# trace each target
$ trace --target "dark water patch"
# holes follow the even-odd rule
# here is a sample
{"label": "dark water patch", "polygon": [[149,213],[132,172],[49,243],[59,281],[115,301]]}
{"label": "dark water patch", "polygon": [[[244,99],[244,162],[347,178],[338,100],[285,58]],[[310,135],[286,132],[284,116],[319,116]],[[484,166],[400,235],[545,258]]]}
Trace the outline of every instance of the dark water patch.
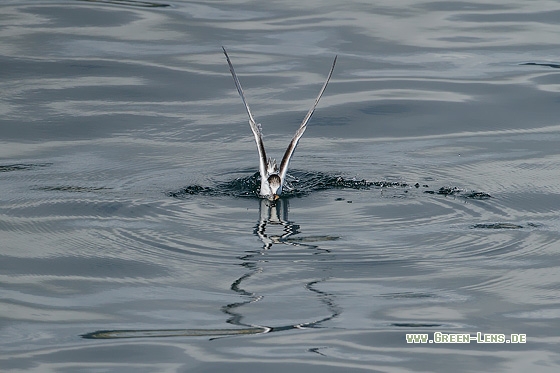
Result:
{"label": "dark water patch", "polygon": [[143,338],[179,337],[206,337],[229,336],[236,335],[259,334],[268,332],[269,328],[264,328],[254,327],[256,328],[232,329],[173,329],[151,330],[102,330],[81,335],[82,338],[87,339],[120,339]]}
{"label": "dark water patch", "polygon": [[154,8],[161,7],[170,7],[170,4],[161,3],[157,3],[145,1],[129,0],[76,0],[76,1],[96,3],[101,3],[119,5],[125,6],[142,7]]}
{"label": "dark water patch", "polygon": [[436,191],[432,190],[427,190],[423,193],[434,194],[449,196],[458,196],[469,199],[485,200],[491,198],[491,195],[485,192],[473,191],[468,191],[464,189],[456,187],[446,186]]}
{"label": "dark water patch", "polygon": [[482,12],[495,11],[504,11],[512,8],[513,6],[509,5],[495,4],[479,4],[471,2],[463,1],[434,1],[419,4],[414,6],[413,8],[422,9],[431,11],[442,12],[472,11]]}
{"label": "dark water patch", "polygon": [[392,323],[391,326],[401,327],[410,328],[415,328],[434,327],[439,327],[443,326],[442,324],[428,323]]}
{"label": "dark water patch", "polygon": [[[525,228],[523,227],[525,226],[516,224],[510,223],[479,223],[481,224],[476,224],[471,227],[473,229],[520,229]],[[538,226],[530,223],[526,226],[533,227]]]}
{"label": "dark water patch", "polygon": [[546,63],[540,63],[531,62],[527,63],[523,63],[519,65],[525,66],[529,65],[530,66],[541,66],[555,68],[560,68],[560,64]]}
{"label": "dark water patch", "polygon": [[313,236],[299,237],[286,239],[285,242],[294,243],[306,243],[315,242],[334,241],[340,239],[340,237],[338,236],[334,236],[326,235],[324,236]]}
{"label": "dark water patch", "polygon": [[351,200],[346,200],[345,198],[339,197],[334,200],[336,201],[345,201],[347,203],[353,203],[353,201]]}
{"label": "dark water patch", "polygon": [[79,186],[75,186],[65,185],[63,186],[52,186],[38,187],[34,189],[36,190],[49,191],[54,191],[71,192],[80,193],[93,192],[106,190],[110,190],[113,188],[101,187],[95,187]]}
{"label": "dark water patch", "polygon": [[0,172],[22,171],[27,170],[31,170],[39,168],[47,167],[52,165],[52,163],[45,163],[31,164],[17,163],[19,164],[0,165]]}
{"label": "dark water patch", "polygon": [[432,294],[424,293],[406,292],[403,292],[399,293],[390,293],[379,295],[384,298],[397,299],[409,299],[428,298],[433,298],[437,297]]}

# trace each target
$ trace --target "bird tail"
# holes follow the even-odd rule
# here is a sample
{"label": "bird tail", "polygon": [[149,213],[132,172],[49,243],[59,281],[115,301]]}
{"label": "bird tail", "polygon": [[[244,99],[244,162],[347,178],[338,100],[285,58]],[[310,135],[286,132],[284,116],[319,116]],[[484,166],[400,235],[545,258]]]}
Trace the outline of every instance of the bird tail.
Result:
{"label": "bird tail", "polygon": [[267,173],[270,174],[274,174],[279,172],[278,170],[278,166],[276,160],[271,158],[268,158],[267,163]]}

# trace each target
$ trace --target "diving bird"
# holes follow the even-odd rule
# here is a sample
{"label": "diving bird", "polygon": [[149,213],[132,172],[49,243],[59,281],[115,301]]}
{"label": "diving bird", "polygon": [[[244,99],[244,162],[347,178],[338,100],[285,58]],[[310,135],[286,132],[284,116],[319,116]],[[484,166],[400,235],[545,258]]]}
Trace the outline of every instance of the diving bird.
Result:
{"label": "diving bird", "polygon": [[259,156],[259,170],[261,178],[260,196],[272,200],[278,199],[282,192],[284,186],[289,163],[299,141],[306,129],[307,124],[313,113],[332,75],[337,59],[336,55],[327,78],[312,106],[307,113],[285,152],[279,167],[275,159],[267,158],[264,146],[262,131],[261,125],[255,121],[245,97],[241,85],[225,48],[222,48],[228,62],[231,73],[239,94],[243,102],[249,117],[249,123],[255,139]]}

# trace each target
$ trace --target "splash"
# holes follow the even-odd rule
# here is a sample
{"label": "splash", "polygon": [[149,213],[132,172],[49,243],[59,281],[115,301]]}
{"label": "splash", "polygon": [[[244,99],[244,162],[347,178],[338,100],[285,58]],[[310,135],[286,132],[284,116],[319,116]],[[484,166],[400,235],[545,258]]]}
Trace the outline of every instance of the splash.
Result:
{"label": "splash", "polygon": [[[403,183],[391,182],[374,182],[363,180],[350,179],[335,175],[330,175],[319,172],[315,172],[293,171],[287,178],[283,192],[283,196],[288,198],[293,197],[301,197],[316,191],[335,189],[368,189],[372,187],[395,186],[407,186]],[[188,186],[176,191],[171,191],[167,193],[168,196],[176,198],[187,198],[194,195],[213,196],[225,196],[248,197],[259,198],[260,176],[257,172],[252,175],[247,177],[237,178],[227,182],[219,183],[214,187],[195,185]]]}
{"label": "splash", "polygon": [[[312,172],[293,170],[287,177],[282,196],[285,198],[302,197],[318,191],[342,189],[367,190],[371,189],[394,188],[404,189],[406,194],[411,189],[430,188],[425,184],[410,184],[405,182],[384,180],[378,181],[369,181],[364,179],[350,178],[339,175],[333,175],[320,172]],[[192,196],[227,196],[259,198],[260,176],[257,172],[252,175],[217,184],[215,187],[196,185],[191,185],[175,191],[166,192],[169,197],[183,199]],[[446,186],[436,190],[424,190],[424,193],[448,196],[456,196],[468,199],[484,200],[491,198],[490,194],[472,190],[468,190],[453,186]]]}

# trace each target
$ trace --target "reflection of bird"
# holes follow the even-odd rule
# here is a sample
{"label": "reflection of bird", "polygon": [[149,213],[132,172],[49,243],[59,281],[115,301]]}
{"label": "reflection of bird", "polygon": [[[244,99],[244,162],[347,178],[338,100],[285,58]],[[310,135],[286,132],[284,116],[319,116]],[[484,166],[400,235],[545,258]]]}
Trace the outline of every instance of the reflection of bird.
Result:
{"label": "reflection of bird", "polygon": [[261,197],[266,197],[271,200],[278,199],[284,185],[289,163],[292,156],[299,141],[306,129],[307,124],[315,109],[330,79],[334,69],[337,58],[336,55],[326,81],[322,87],[314,103],[303,120],[300,126],[296,132],[284,154],[279,169],[275,159],[267,158],[264,147],[261,125],[256,123],[245,98],[241,85],[237,77],[229,57],[224,47],[222,47],[231,71],[235,84],[244,104],[249,117],[249,123],[255,138],[259,155],[261,183],[260,193]]}
{"label": "reflection of bird", "polygon": [[[270,250],[274,244],[287,244],[287,241],[291,236],[299,234],[299,226],[288,220],[288,200],[284,200],[280,199],[276,201],[270,201],[266,199],[261,199],[259,208],[260,216],[259,222],[254,232],[260,239],[263,243],[263,250]],[[272,232],[270,228],[280,229],[280,232]]]}

